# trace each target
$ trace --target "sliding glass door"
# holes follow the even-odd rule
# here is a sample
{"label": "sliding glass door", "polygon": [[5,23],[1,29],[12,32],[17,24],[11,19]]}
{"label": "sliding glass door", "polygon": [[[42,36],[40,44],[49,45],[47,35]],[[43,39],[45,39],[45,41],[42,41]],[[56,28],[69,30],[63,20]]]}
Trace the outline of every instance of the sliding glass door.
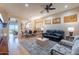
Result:
{"label": "sliding glass door", "polygon": [[10,22],[12,23],[9,23],[9,36],[13,36],[18,35],[18,23],[14,22]]}

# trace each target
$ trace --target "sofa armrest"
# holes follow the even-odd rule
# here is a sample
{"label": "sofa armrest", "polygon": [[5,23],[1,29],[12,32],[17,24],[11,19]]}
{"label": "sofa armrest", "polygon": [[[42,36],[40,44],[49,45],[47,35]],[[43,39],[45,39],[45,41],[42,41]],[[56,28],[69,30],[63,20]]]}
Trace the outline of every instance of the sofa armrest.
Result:
{"label": "sofa armrest", "polygon": [[50,52],[56,54],[67,55],[71,54],[71,50],[68,48],[62,45],[58,44],[54,45],[51,49]]}
{"label": "sofa armrest", "polygon": [[73,46],[73,42],[65,40],[61,40],[60,43],[61,44],[66,46],[71,47]]}

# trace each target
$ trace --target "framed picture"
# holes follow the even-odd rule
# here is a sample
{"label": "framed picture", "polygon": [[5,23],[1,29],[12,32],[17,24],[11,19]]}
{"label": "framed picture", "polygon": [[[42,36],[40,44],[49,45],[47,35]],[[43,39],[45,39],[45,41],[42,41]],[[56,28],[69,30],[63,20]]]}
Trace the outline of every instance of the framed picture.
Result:
{"label": "framed picture", "polygon": [[64,23],[75,22],[77,22],[77,15],[75,14],[76,15],[65,16],[64,19]]}
{"label": "framed picture", "polygon": [[42,28],[43,22],[41,19],[39,19],[35,21],[35,28],[38,30],[40,30],[41,26]]}
{"label": "framed picture", "polygon": [[48,25],[46,24],[51,24],[51,20],[45,20],[45,24]]}
{"label": "framed picture", "polygon": [[60,24],[61,22],[61,18],[55,18],[52,20],[52,24]]}

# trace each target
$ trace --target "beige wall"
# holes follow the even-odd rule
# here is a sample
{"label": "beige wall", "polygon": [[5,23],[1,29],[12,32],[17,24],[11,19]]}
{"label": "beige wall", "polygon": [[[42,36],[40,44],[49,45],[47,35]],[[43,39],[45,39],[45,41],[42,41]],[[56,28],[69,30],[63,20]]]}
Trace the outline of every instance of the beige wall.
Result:
{"label": "beige wall", "polygon": [[[67,28],[71,26],[75,28],[74,36],[75,35],[79,35],[79,8],[74,8],[76,9],[73,9],[66,11],[56,14],[49,16],[45,17],[44,19],[48,18],[50,20],[54,18],[59,17],[61,18],[61,24],[57,24],[45,25],[44,28],[45,30],[50,29],[56,29],[65,30],[66,31],[66,35],[68,35],[68,33]],[[64,23],[64,16],[75,15],[73,14],[77,14],[77,22],[68,23]]]}
{"label": "beige wall", "polygon": [[[8,18],[8,13],[6,12],[7,11],[2,8],[0,8],[0,12],[3,18],[4,22],[8,23],[7,22]],[[8,28],[3,28],[3,32],[2,35],[4,33],[8,35]]]}
{"label": "beige wall", "polygon": [[[51,29],[54,30],[52,29],[64,30],[66,33],[67,36],[68,34],[67,28],[71,26],[75,28],[74,36],[75,35],[79,35],[79,8],[75,8],[75,9],[68,10],[63,12],[58,13],[48,16],[47,16],[43,18],[42,17],[44,30],[45,32],[47,29]],[[68,23],[64,23],[64,16],[75,15],[73,14],[77,14],[77,22]],[[52,24],[52,21],[51,20],[55,18],[56,18],[59,17],[61,18],[61,24]],[[51,24],[45,25],[45,21],[43,21],[47,19],[51,21]],[[35,26],[36,26],[36,24],[32,25]],[[40,18],[39,20],[41,20]]]}

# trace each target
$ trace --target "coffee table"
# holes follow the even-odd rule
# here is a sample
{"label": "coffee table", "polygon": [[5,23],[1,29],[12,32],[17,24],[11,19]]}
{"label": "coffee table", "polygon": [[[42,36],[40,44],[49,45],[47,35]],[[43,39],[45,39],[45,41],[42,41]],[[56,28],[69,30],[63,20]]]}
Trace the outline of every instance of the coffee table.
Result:
{"label": "coffee table", "polygon": [[36,43],[42,47],[48,47],[48,40],[50,39],[46,38],[37,38]]}

